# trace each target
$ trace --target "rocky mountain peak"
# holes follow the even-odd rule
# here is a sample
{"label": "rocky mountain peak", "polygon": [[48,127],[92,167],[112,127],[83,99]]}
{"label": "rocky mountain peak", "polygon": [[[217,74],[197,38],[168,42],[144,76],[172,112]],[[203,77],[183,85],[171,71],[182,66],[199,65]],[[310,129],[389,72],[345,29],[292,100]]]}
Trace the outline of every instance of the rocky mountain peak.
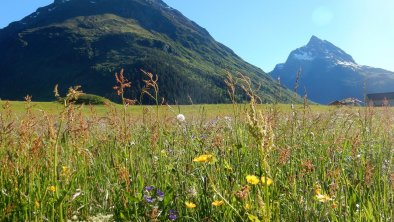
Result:
{"label": "rocky mountain peak", "polygon": [[329,42],[325,40],[320,39],[313,35],[310,39],[307,45],[304,46],[293,51],[290,55],[289,59],[293,59],[307,61],[312,61],[316,59],[323,60],[329,63],[336,64],[340,63],[345,64],[352,64],[357,65],[353,58],[348,54],[341,49]]}
{"label": "rocky mountain peak", "polygon": [[307,45],[309,47],[318,47],[323,45],[326,41],[322,40],[317,37],[313,35],[312,36],[309,41]]}
{"label": "rocky mountain peak", "polygon": [[[363,100],[365,92],[390,92],[394,90],[394,73],[386,70],[361,65],[357,64],[351,56],[341,49],[328,41],[320,39],[316,36],[312,36],[306,46],[304,46],[292,51],[285,63],[278,64],[270,74],[275,79],[280,77],[281,83],[289,88],[293,88],[297,80],[300,89],[306,89],[298,92],[302,95],[307,90],[308,98],[318,103],[327,104],[336,100],[341,100],[345,98],[355,98]],[[301,77],[297,77],[295,73],[301,68]]]}

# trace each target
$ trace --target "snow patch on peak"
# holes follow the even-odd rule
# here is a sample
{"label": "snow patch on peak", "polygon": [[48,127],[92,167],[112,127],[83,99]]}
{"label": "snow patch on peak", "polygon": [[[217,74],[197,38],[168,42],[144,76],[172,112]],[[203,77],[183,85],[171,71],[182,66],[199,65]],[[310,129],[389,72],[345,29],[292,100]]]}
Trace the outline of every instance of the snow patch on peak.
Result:
{"label": "snow patch on peak", "polygon": [[363,66],[361,66],[357,64],[352,62],[344,61],[337,60],[335,63],[337,64],[335,65],[339,65],[344,67],[348,67],[354,70],[359,69],[362,67]]}
{"label": "snow patch on peak", "polygon": [[311,61],[315,59],[315,58],[312,54],[312,53],[308,51],[309,52],[302,51],[300,52],[295,53],[294,52],[293,57],[296,59],[300,60]]}

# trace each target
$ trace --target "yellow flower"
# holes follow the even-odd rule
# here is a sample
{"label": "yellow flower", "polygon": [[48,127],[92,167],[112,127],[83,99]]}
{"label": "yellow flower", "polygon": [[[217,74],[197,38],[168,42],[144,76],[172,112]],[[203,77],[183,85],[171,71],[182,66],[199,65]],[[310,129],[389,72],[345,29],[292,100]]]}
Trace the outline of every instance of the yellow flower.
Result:
{"label": "yellow flower", "polygon": [[332,200],[333,199],[328,196],[329,195],[323,194],[317,194],[316,197],[318,201],[324,203]]}
{"label": "yellow flower", "polygon": [[186,207],[190,209],[192,209],[196,207],[196,206],[197,205],[192,202],[186,201],[188,202],[185,202]]}
{"label": "yellow flower", "polygon": [[65,166],[62,167],[62,171],[61,175],[63,176],[67,176],[68,175],[70,171],[69,172],[69,167]]}
{"label": "yellow flower", "polygon": [[212,202],[212,205],[216,207],[218,207],[222,205],[223,205],[224,202],[222,201],[216,200]]}
{"label": "yellow flower", "polygon": [[37,210],[40,206],[40,203],[36,200],[34,204],[34,205]]}
{"label": "yellow flower", "polygon": [[259,178],[256,176],[252,175],[248,175],[247,177],[246,175],[246,179],[248,183],[255,185],[259,183]]}
{"label": "yellow flower", "polygon": [[48,187],[48,190],[52,192],[55,192],[56,191],[56,187],[55,186],[52,186]]}
{"label": "yellow flower", "polygon": [[245,204],[244,206],[245,210],[250,210],[251,208],[250,204]]}
{"label": "yellow flower", "polygon": [[198,162],[203,163],[212,162],[214,158],[213,155],[207,154],[203,154],[205,155],[201,155],[193,159],[193,162]]}
{"label": "yellow flower", "polygon": [[314,191],[316,195],[320,195],[321,193],[321,186],[319,184],[315,184],[314,187]]}
{"label": "yellow flower", "polygon": [[273,183],[273,180],[267,177],[263,177],[265,176],[261,177],[261,181],[263,185],[264,184],[265,185],[266,183],[268,187],[269,186]]}

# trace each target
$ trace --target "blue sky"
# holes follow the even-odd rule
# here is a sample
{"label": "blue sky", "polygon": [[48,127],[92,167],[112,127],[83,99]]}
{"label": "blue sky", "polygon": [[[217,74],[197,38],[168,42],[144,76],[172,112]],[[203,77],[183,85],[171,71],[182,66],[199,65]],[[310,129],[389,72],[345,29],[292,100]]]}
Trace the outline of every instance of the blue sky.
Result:
{"label": "blue sky", "polygon": [[[312,34],[329,41],[346,51],[360,64],[383,68],[394,71],[394,0],[389,0],[164,0],[168,5],[179,10],[186,16],[208,30],[215,39],[231,48],[244,59],[268,72],[278,63],[284,62],[291,50],[305,45]],[[54,0],[2,0],[0,4],[0,28],[7,26],[10,22],[19,20],[33,12],[39,7],[52,3]]]}

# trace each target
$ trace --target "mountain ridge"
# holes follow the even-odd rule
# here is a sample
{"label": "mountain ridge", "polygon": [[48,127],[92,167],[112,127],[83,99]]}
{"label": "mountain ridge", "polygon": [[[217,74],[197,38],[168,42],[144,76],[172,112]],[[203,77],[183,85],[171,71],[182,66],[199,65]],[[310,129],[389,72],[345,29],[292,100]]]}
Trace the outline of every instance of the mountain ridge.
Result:
{"label": "mountain ridge", "polygon": [[[254,84],[263,86],[260,94],[266,102],[280,101],[285,102],[299,101],[298,97],[275,82],[259,68],[244,61],[230,49],[212,38],[209,32],[160,0],[68,0],[61,0],[41,8],[18,22],[14,22],[0,30],[0,48],[4,53],[0,57],[0,98],[18,99],[23,98],[24,94],[32,94],[34,98],[41,100],[51,100],[51,88],[58,83],[62,92],[72,85],[80,85],[88,92],[115,99],[116,95],[111,90],[115,82],[113,75],[122,68],[126,69],[127,77],[133,84],[131,96],[136,98],[143,87],[141,68],[159,75],[159,83],[161,87],[161,95],[172,102],[187,103],[191,96],[196,103],[208,103],[229,102],[223,80],[228,72],[240,72],[250,77]],[[281,98],[276,94],[280,91],[284,92]]]}
{"label": "mountain ridge", "polygon": [[381,92],[394,91],[394,72],[378,68],[358,64],[352,56],[328,41],[320,39],[316,36],[312,36],[306,45],[292,51],[289,55],[285,63],[278,64],[270,74],[273,78],[280,78],[282,83],[287,87],[292,88],[297,80],[296,74],[298,70],[301,70],[301,76],[298,81],[300,90],[299,94],[303,94],[306,91],[310,99],[318,103],[327,104],[332,101],[339,100],[350,97],[364,100],[365,93],[377,93]]}

